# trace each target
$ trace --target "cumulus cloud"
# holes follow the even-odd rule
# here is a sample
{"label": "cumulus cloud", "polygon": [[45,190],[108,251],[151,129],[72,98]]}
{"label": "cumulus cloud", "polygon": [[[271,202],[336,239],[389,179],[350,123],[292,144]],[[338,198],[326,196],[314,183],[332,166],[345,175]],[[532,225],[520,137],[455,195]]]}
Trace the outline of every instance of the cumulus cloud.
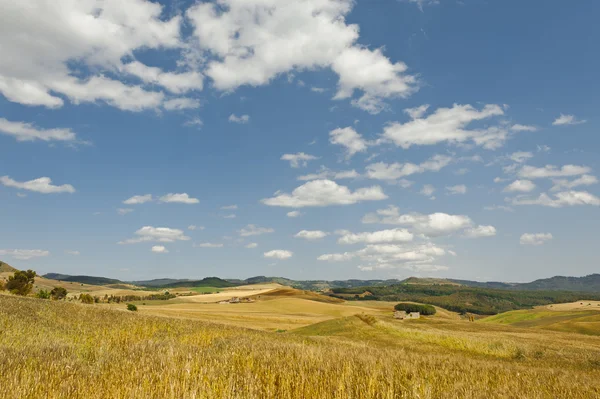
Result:
{"label": "cumulus cloud", "polygon": [[159,198],[160,202],[167,203],[175,203],[192,204],[196,204],[200,202],[198,199],[190,197],[187,193],[169,193]]}
{"label": "cumulus cloud", "polygon": [[427,184],[423,186],[419,193],[425,196],[431,197],[436,190],[435,187],[429,184]]}
{"label": "cumulus cloud", "polygon": [[15,259],[20,260],[28,260],[39,257],[45,257],[50,255],[50,252],[46,250],[34,249],[0,249],[0,256],[10,256]]}
{"label": "cumulus cloud", "polygon": [[367,150],[369,143],[363,139],[361,135],[355,131],[353,127],[348,127],[344,128],[337,128],[329,132],[330,140],[329,138],[330,144],[339,145],[345,148],[346,158],[349,159],[358,152],[364,152]]}
{"label": "cumulus cloud", "polygon": [[562,114],[561,112],[561,115],[555,119],[553,123],[552,124],[556,126],[559,125],[573,125],[582,124],[588,122],[585,120],[581,120],[577,118],[573,115],[567,114]]}
{"label": "cumulus cloud", "polygon": [[118,244],[131,244],[150,241],[159,242],[165,242],[186,241],[190,239],[190,237],[184,235],[182,230],[163,227],[144,226],[135,232],[136,237],[119,242]]}
{"label": "cumulus cloud", "polygon": [[536,187],[536,186],[532,181],[528,180],[516,180],[510,184],[503,189],[504,192],[529,192],[533,191]]}
{"label": "cumulus cloud", "polygon": [[194,71],[180,73],[164,72],[160,68],[148,66],[138,61],[134,61],[124,65],[122,69],[126,72],[139,78],[144,82],[161,86],[175,94],[180,94],[185,93],[191,90],[202,90],[204,77],[201,73]]}
{"label": "cumulus cloud", "polygon": [[285,161],[289,161],[291,167],[296,168],[301,167],[306,167],[309,161],[318,159],[319,158],[308,154],[302,152],[294,154],[286,154],[282,155],[280,159]]}
{"label": "cumulus cloud", "polygon": [[380,231],[359,233],[343,232],[342,236],[338,239],[338,244],[351,244],[364,243],[371,244],[401,242],[409,242],[413,240],[414,235],[405,229],[389,229]]}
{"label": "cumulus cloud", "polygon": [[295,218],[301,216],[301,212],[299,211],[291,211],[286,213],[287,217],[291,218]]}
{"label": "cumulus cloud", "polygon": [[245,244],[245,248],[252,249],[258,247],[258,244],[256,243],[250,243],[246,245]]}
{"label": "cumulus cloud", "polygon": [[155,253],[164,254],[169,252],[166,248],[165,246],[159,245],[155,245],[157,246],[152,246],[151,251],[151,252]]}
{"label": "cumulus cloud", "polygon": [[570,181],[567,179],[554,179],[553,181],[554,185],[551,189],[551,191],[560,191],[566,189],[571,189],[580,186],[585,185],[585,186],[597,184],[599,180],[594,176],[585,174],[578,178]]}
{"label": "cumulus cloud", "polygon": [[282,260],[288,259],[292,257],[293,256],[293,252],[286,250],[270,250],[272,251],[264,252],[263,256],[266,258],[270,258]]}
{"label": "cumulus cloud", "polygon": [[275,230],[272,228],[267,228],[261,227],[251,224],[250,224],[237,232],[243,237],[255,236],[274,232]]}
{"label": "cumulus cloud", "polygon": [[533,154],[530,152],[514,152],[508,157],[513,161],[518,163],[522,163],[533,157]]}
{"label": "cumulus cloud", "polygon": [[372,179],[392,181],[404,177],[429,171],[437,172],[448,165],[452,162],[452,158],[444,155],[436,155],[428,160],[417,165],[412,163],[398,163],[388,164],[381,162],[371,164],[366,167],[366,176]]}
{"label": "cumulus cloud", "polygon": [[15,181],[8,176],[0,176],[0,181],[4,186],[36,192],[44,194],[65,193],[74,193],[76,188],[69,184],[65,184],[58,186],[52,184],[52,180],[48,177],[41,177],[33,180],[22,182]]}
{"label": "cumulus cloud", "polygon": [[359,31],[358,25],[346,25],[345,18],[353,8],[354,2],[350,0],[309,0],[300,2],[291,0],[275,1],[252,0],[248,1],[220,0],[217,4],[205,2],[190,7],[185,14],[192,24],[201,58],[208,58],[205,74],[211,78],[217,90],[230,91],[242,85],[259,86],[267,84],[278,75],[295,71],[320,68],[331,68],[339,77],[336,99],[352,98],[357,90],[363,94],[351,103],[374,114],[384,107],[383,101],[388,98],[408,96],[416,90],[416,77],[407,74],[407,66],[401,62],[393,63],[384,56],[381,49],[372,50],[358,45]]}
{"label": "cumulus cloud", "polygon": [[354,170],[340,171],[338,172],[332,171],[327,168],[322,167],[318,173],[309,174],[300,176],[298,176],[296,180],[305,181],[324,179],[336,180],[347,179],[351,179],[360,177],[360,174]]}
{"label": "cumulus cloud", "polygon": [[249,122],[250,118],[250,116],[246,114],[238,116],[234,115],[236,114],[231,114],[228,119],[230,123],[231,122],[239,124],[246,124]]}
{"label": "cumulus cloud", "polygon": [[566,191],[555,193],[552,197],[545,193],[540,194],[537,198],[519,196],[510,200],[513,205],[538,205],[557,208],[568,206],[589,205],[596,206],[600,206],[600,198],[586,191],[572,191]]}
{"label": "cumulus cloud", "polygon": [[485,105],[480,111],[470,105],[462,105],[454,104],[452,108],[439,108],[428,116],[424,116],[426,108],[417,112],[412,109],[408,112],[412,120],[405,123],[396,122],[388,124],[384,129],[383,137],[406,150],[415,145],[433,145],[444,142],[452,144],[459,144],[471,142],[486,149],[496,149],[503,145],[510,133],[505,126],[491,126],[484,128],[467,129],[468,125],[474,122],[487,119],[505,114],[503,108],[497,105]]}
{"label": "cumulus cloud", "polygon": [[330,234],[329,233],[317,230],[313,231],[303,230],[299,232],[293,237],[300,238],[302,238],[308,240],[317,240],[325,237]]}
{"label": "cumulus cloud", "polygon": [[486,225],[480,225],[475,227],[467,229],[465,232],[465,236],[468,237],[473,238],[486,237],[495,236],[496,234],[496,229],[494,226]]}
{"label": "cumulus cloud", "polygon": [[76,134],[71,129],[65,128],[43,129],[35,127],[32,123],[10,121],[4,118],[0,118],[0,132],[13,137],[18,141],[34,141],[38,140],[43,141],[56,141],[73,142],[77,140]]}
{"label": "cumulus cloud", "polygon": [[524,233],[520,238],[520,245],[532,245],[536,246],[544,244],[545,242],[553,239],[552,234],[548,233]]}
{"label": "cumulus cloud", "polygon": [[538,130],[539,129],[535,126],[518,124],[516,124],[511,126],[511,130],[517,132],[534,132]]}
{"label": "cumulus cloud", "polygon": [[194,247],[205,248],[222,248],[224,244],[220,243],[216,243],[204,242],[205,243],[195,244]]}
{"label": "cumulus cloud", "polygon": [[163,105],[164,109],[170,111],[175,110],[179,110],[194,109],[198,108],[202,105],[199,100],[190,98],[183,97],[181,98],[176,98],[164,101]]}
{"label": "cumulus cloud", "polygon": [[145,195],[137,195],[123,201],[123,204],[130,205],[142,204],[153,200],[153,198],[151,194],[147,194]]}
{"label": "cumulus cloud", "polygon": [[339,185],[335,182],[330,180],[314,180],[294,189],[291,194],[279,194],[274,197],[261,200],[263,203],[270,206],[276,206],[296,208],[307,207],[317,207],[333,205],[347,205],[365,201],[383,200],[388,198],[379,186],[375,186],[357,189],[353,193],[348,187]]}
{"label": "cumulus cloud", "polygon": [[453,195],[460,194],[466,194],[467,190],[467,187],[463,184],[464,185],[447,186],[446,189],[448,192],[448,193]]}
{"label": "cumulus cloud", "polygon": [[580,175],[588,173],[592,170],[588,167],[574,165],[568,164],[570,165],[565,165],[560,168],[552,165],[547,165],[540,168],[526,165],[521,168],[518,173],[519,177],[529,179],[560,177],[567,177]]}

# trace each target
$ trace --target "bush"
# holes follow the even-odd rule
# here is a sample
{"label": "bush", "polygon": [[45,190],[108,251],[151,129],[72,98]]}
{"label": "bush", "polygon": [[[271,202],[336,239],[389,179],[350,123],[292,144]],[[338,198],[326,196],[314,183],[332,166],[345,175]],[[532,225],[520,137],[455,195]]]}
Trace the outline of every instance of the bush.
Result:
{"label": "bush", "polygon": [[4,291],[5,289],[5,285],[4,281],[0,280],[0,291]]}
{"label": "bush", "polygon": [[436,312],[435,306],[418,304],[406,303],[400,303],[395,305],[394,309],[398,311],[406,311],[407,313],[414,312],[418,312],[422,315],[434,315]]}
{"label": "bush", "polygon": [[52,299],[57,300],[61,300],[67,297],[67,291],[65,288],[61,287],[54,287],[50,293]]}
{"label": "bush", "polygon": [[138,310],[136,305],[132,304],[127,304],[127,310],[132,311],[136,311]]}
{"label": "bush", "polygon": [[80,297],[80,301],[85,304],[93,304],[94,302],[94,298],[89,294],[81,294]]}
{"label": "bush", "polygon": [[9,276],[9,280],[6,284],[6,289],[12,293],[18,295],[25,296],[29,294],[33,288],[34,279],[36,276],[36,272],[31,270],[25,271],[15,271],[13,276]]}
{"label": "bush", "polygon": [[41,289],[36,295],[37,298],[44,299],[50,299],[51,296],[49,291]]}

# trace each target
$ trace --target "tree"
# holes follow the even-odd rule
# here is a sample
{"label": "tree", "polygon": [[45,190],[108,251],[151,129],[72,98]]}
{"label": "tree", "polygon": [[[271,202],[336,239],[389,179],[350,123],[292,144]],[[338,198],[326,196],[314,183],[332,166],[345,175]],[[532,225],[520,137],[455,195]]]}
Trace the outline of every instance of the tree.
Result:
{"label": "tree", "polygon": [[5,285],[4,281],[0,281],[0,291],[4,291],[5,289]]}
{"label": "tree", "polygon": [[50,293],[51,296],[53,300],[61,300],[67,297],[67,290],[63,287],[54,287]]}
{"label": "tree", "polygon": [[93,304],[94,302],[94,298],[89,294],[81,294],[80,297],[80,301],[85,304]]}
{"label": "tree", "polygon": [[49,291],[41,289],[36,295],[37,298],[44,299],[50,299],[51,296]]}
{"label": "tree", "polygon": [[395,305],[394,309],[398,311],[406,311],[407,313],[414,312],[418,312],[422,315],[434,315],[436,312],[435,306],[418,304],[406,303],[400,303]]}
{"label": "tree", "polygon": [[137,306],[133,304],[128,304],[127,306],[127,310],[132,311],[137,311]]}
{"label": "tree", "polygon": [[6,285],[6,289],[13,293],[13,294],[25,296],[29,294],[33,288],[34,280],[36,276],[36,272],[31,270],[25,271],[15,271],[13,276],[9,276],[9,279]]}

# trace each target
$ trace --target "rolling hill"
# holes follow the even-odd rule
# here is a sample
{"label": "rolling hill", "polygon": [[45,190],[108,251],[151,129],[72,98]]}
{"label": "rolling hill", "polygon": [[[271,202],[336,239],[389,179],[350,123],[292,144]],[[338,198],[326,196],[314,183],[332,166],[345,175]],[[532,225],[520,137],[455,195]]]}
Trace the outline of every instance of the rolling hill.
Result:
{"label": "rolling hill", "polygon": [[48,279],[60,281],[75,282],[92,285],[100,285],[121,284],[125,283],[120,280],[102,277],[90,276],[82,275],[74,276],[62,274],[54,273],[48,273],[42,276]]}
{"label": "rolling hill", "polygon": [[13,273],[18,270],[17,269],[4,262],[0,261],[0,273],[6,272],[7,273]]}

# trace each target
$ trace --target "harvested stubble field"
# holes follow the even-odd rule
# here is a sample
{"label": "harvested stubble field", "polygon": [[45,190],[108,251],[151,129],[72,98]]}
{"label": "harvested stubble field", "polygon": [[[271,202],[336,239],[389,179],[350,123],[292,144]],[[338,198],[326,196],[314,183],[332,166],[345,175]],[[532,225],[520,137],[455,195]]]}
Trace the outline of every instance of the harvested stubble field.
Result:
{"label": "harvested stubble field", "polygon": [[0,368],[2,375],[0,397],[5,398],[452,398],[587,398],[600,396],[600,339],[596,337],[548,331],[533,330],[441,318],[411,322],[399,322],[366,314],[333,319],[285,333],[264,332],[193,320],[186,320],[133,313],[107,306],[78,304],[0,295]]}

